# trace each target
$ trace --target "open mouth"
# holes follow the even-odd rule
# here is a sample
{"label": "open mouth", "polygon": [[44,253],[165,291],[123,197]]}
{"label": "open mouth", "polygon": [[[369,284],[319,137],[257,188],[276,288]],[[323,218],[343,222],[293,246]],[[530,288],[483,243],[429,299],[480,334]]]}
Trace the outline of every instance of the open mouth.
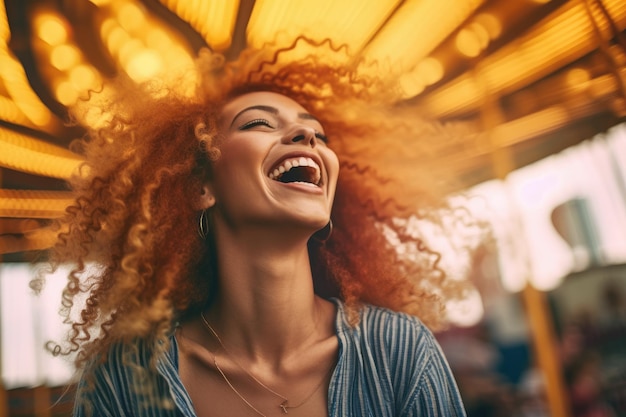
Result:
{"label": "open mouth", "polygon": [[284,183],[300,183],[313,185],[317,186],[321,186],[321,171],[319,166],[312,158],[306,157],[295,157],[285,159],[278,165],[274,167],[272,171],[268,174],[269,178]]}

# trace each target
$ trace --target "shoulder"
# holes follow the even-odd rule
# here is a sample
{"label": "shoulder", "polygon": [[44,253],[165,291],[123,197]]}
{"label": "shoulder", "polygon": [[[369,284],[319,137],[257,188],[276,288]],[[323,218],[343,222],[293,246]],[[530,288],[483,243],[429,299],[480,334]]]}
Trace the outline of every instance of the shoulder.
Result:
{"label": "shoulder", "polygon": [[439,345],[432,333],[417,317],[380,307],[364,304],[358,312],[360,322],[355,326],[350,326],[343,304],[335,299],[338,313],[337,322],[337,332],[345,358],[350,359],[352,374],[362,374],[367,380],[376,379],[375,384],[369,383],[365,386],[376,385],[391,393],[396,409],[395,415],[410,416],[429,416],[433,415],[464,416],[463,405],[450,369]]}
{"label": "shoulder", "polygon": [[136,339],[131,342],[115,343],[101,356],[92,360],[83,370],[79,384],[75,408],[75,415],[87,415],[80,410],[94,410],[96,415],[108,415],[117,416],[136,415],[138,410],[155,409],[167,410],[172,409],[173,405],[167,395],[162,395],[167,392],[167,385],[163,377],[165,371],[174,367],[172,360],[171,351],[175,346],[157,356],[158,349],[144,339]]}
{"label": "shoulder", "polygon": [[394,352],[398,353],[405,347],[415,354],[415,348],[434,349],[438,348],[432,332],[415,316],[368,304],[363,304],[358,311],[358,325],[350,326],[343,302],[335,300],[338,309],[337,328],[338,333],[343,333],[350,338],[359,340],[364,343],[378,344],[382,348],[388,348]]}
{"label": "shoulder", "polygon": [[340,301],[336,301],[338,311],[337,324],[337,335],[340,341],[340,345],[345,355],[361,364],[365,369],[374,369],[379,376],[385,378],[392,378],[394,386],[417,384],[425,372],[430,372],[433,365],[445,362],[438,344],[432,333],[417,317],[384,308],[366,304],[362,305],[358,312],[358,322],[355,326],[350,325],[343,305]]}
{"label": "shoulder", "polygon": [[129,342],[119,342],[112,344],[106,352],[90,361],[83,371],[84,378],[93,375],[96,379],[104,378],[126,384],[132,384],[134,379],[142,372],[147,372],[154,369],[156,348],[143,339],[136,339]]}

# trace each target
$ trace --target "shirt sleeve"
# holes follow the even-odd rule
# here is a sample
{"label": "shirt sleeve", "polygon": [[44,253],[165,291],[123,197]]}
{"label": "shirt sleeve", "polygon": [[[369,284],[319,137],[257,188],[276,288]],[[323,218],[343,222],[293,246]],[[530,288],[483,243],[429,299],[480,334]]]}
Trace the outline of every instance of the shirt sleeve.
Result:
{"label": "shirt sleeve", "polygon": [[106,361],[89,366],[85,370],[79,382],[73,413],[74,417],[171,417],[179,416],[169,394],[167,383],[150,366],[147,352],[139,347],[119,344],[112,347]]}
{"label": "shirt sleeve", "polygon": [[402,416],[409,417],[466,417],[464,406],[454,378],[441,349],[433,336],[431,334],[423,341],[427,344],[428,358],[418,375],[412,399]]}
{"label": "shirt sleeve", "polygon": [[120,393],[115,387],[120,385],[115,383],[110,373],[109,367],[105,364],[102,364],[85,370],[79,382],[74,406],[73,417],[93,417],[97,416],[108,417],[125,417],[129,416],[122,405]]}

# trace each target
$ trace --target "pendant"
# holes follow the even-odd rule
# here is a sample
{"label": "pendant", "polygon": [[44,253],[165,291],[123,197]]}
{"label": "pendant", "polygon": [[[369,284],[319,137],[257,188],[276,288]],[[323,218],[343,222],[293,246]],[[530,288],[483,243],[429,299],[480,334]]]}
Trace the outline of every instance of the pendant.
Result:
{"label": "pendant", "polygon": [[288,400],[284,400],[279,406],[284,414],[288,414],[288,408],[289,408],[288,404]]}

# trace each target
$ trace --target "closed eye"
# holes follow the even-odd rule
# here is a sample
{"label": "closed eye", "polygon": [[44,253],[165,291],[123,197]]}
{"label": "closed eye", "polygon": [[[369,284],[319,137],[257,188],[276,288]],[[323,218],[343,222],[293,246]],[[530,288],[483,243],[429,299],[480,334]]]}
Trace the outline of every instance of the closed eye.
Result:
{"label": "closed eye", "polygon": [[252,128],[256,126],[262,126],[273,127],[268,120],[264,119],[255,119],[245,123],[239,127],[239,130],[244,130]]}
{"label": "closed eye", "polygon": [[325,143],[328,143],[328,137],[325,135],[319,132],[316,132],[315,134],[316,138],[320,139],[321,140]]}

